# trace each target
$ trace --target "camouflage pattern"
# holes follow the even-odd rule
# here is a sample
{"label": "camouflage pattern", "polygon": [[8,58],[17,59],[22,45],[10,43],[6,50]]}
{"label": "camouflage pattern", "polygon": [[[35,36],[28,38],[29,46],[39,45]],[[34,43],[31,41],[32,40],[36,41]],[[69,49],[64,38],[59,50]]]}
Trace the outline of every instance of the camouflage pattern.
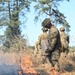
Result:
{"label": "camouflage pattern", "polygon": [[40,35],[38,40],[40,45],[41,45],[41,41],[45,39],[48,39],[48,34],[44,32],[44,33]]}
{"label": "camouflage pattern", "polygon": [[39,42],[38,40],[35,44],[35,48],[34,53],[35,56],[39,54],[40,56],[41,54],[41,45],[40,47]]}
{"label": "camouflage pattern", "polygon": [[61,47],[62,52],[68,52],[69,50],[69,37],[65,32],[60,30],[60,36],[62,48]]}
{"label": "camouflage pattern", "polygon": [[38,40],[40,48],[39,52],[40,52],[42,60],[42,64],[45,64],[47,61],[46,56],[45,58],[46,53],[45,52],[47,48],[48,42],[48,36],[49,36],[47,32],[49,30],[46,28],[41,29],[46,31],[42,31],[44,32],[39,36]]}
{"label": "camouflage pattern", "polygon": [[43,31],[48,31],[48,28],[43,27],[42,30]]}
{"label": "camouflage pattern", "polygon": [[47,32],[43,32],[39,37],[38,42],[39,40],[39,44],[41,47],[41,49],[44,53],[45,51],[47,48],[46,49],[47,46],[45,45],[48,45],[48,38],[49,34],[48,36]]}
{"label": "camouflage pattern", "polygon": [[52,27],[51,25],[49,36],[49,48],[48,46],[50,53],[51,51],[50,55],[51,54],[49,58],[50,62],[51,62],[52,66],[55,66],[56,62],[57,64],[60,56],[60,53],[61,45],[59,32],[57,28],[53,25]]}
{"label": "camouflage pattern", "polygon": [[65,31],[65,29],[66,28],[62,27],[61,26],[60,31]]}
{"label": "camouflage pattern", "polygon": [[[51,24],[51,22],[49,18],[47,18],[42,22],[42,26],[50,29],[49,32],[49,36],[48,40],[49,42],[49,46],[47,48],[46,53],[48,53],[48,56],[47,56],[53,68],[54,67],[58,68],[57,69],[58,71],[59,67],[58,64],[60,63],[58,62],[60,57],[60,52],[61,54],[60,50],[61,52],[61,46],[60,35],[58,30],[55,26]],[[56,66],[57,66],[58,67],[56,67]]]}
{"label": "camouflage pattern", "polygon": [[51,21],[50,18],[46,18],[42,23],[42,26],[48,28],[49,28],[49,25],[51,25]]}
{"label": "camouflage pattern", "polygon": [[35,55],[36,55],[38,51],[38,40],[35,44],[34,56]]}

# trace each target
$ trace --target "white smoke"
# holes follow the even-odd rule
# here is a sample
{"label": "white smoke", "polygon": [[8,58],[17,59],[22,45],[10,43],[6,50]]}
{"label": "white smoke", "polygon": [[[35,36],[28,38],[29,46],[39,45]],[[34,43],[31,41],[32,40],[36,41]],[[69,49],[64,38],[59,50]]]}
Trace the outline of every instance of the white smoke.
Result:
{"label": "white smoke", "polygon": [[17,55],[13,53],[6,53],[0,52],[0,75],[18,75],[18,71],[20,68],[18,64],[18,59],[19,59],[18,55]]}

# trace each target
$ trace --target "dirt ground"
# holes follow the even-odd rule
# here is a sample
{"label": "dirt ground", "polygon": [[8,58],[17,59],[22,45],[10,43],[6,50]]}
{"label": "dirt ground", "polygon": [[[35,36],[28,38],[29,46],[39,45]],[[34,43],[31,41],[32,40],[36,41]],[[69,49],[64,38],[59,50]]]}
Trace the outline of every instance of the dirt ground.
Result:
{"label": "dirt ground", "polygon": [[59,61],[61,69],[65,70],[63,72],[62,70],[59,74],[55,69],[54,67],[53,70],[50,66],[50,63],[43,64],[41,63],[41,59],[40,55],[35,56],[33,52],[33,51],[28,50],[22,53],[2,53],[4,52],[0,51],[0,75],[75,75],[75,58],[74,60],[75,56],[73,53],[69,53],[68,56],[65,56],[62,52],[62,54]]}

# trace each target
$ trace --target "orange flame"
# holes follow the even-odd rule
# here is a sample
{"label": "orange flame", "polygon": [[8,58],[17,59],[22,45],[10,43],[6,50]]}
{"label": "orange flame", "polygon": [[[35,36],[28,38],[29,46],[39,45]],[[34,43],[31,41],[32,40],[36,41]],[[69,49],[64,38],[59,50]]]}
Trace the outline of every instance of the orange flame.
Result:
{"label": "orange flame", "polygon": [[56,71],[55,67],[51,67],[53,68],[47,70],[47,72],[51,75],[61,75]]}
{"label": "orange flame", "polygon": [[[40,75],[40,73],[38,73],[34,67],[34,65],[31,59],[31,55],[28,55],[28,54],[24,56],[21,60],[20,66],[22,70],[18,72],[19,74],[20,75]],[[51,67],[53,68],[47,68],[46,71],[49,75],[71,75],[71,73],[66,73],[62,72],[64,73],[60,73],[54,68],[56,67]]]}
{"label": "orange flame", "polygon": [[30,55],[25,55],[25,56],[22,60],[21,58],[21,62],[20,66],[23,71],[24,74],[25,72],[25,75],[27,74],[28,75],[29,73],[34,75],[38,75],[38,74],[34,68],[33,69],[33,64],[30,58]]}

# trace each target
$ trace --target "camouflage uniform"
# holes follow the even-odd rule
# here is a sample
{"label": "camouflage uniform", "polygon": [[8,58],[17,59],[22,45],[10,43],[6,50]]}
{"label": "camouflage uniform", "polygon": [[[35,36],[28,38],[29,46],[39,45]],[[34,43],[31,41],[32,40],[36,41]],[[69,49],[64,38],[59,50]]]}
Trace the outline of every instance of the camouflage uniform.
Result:
{"label": "camouflage uniform", "polygon": [[41,55],[43,59],[44,62],[45,60],[45,54],[46,56],[45,50],[47,49],[48,41],[48,36],[49,36],[47,32],[48,30],[48,29],[43,27],[42,29],[43,33],[39,36],[38,40],[40,47],[41,51]]}
{"label": "camouflage uniform", "polygon": [[49,35],[48,41],[49,39],[49,45],[47,51],[46,49],[46,53],[50,54],[48,56],[48,57],[52,67],[54,67],[55,66],[58,71],[59,67],[59,62],[58,62],[60,55],[61,44],[60,39],[60,35],[58,29],[53,25],[51,23],[50,19],[45,19],[42,24],[42,26],[49,28],[50,28]]}
{"label": "camouflage uniform", "polygon": [[39,41],[40,35],[38,38],[38,41],[36,41],[35,46],[34,55],[39,54],[39,49],[40,51],[41,47],[39,43]]}
{"label": "camouflage uniform", "polygon": [[65,29],[66,28],[62,27],[60,29],[60,37],[62,46],[61,50],[63,51],[61,52],[68,53],[69,51],[69,37],[65,32],[64,33]]}
{"label": "camouflage uniform", "polygon": [[39,36],[38,40],[39,44],[40,45],[42,50],[43,50],[43,47],[42,46],[44,42],[42,42],[48,40],[48,36],[49,36],[47,33],[48,29],[46,28],[42,28],[43,33]]}
{"label": "camouflage uniform", "polygon": [[35,44],[34,56],[35,55],[38,53],[38,40]]}

